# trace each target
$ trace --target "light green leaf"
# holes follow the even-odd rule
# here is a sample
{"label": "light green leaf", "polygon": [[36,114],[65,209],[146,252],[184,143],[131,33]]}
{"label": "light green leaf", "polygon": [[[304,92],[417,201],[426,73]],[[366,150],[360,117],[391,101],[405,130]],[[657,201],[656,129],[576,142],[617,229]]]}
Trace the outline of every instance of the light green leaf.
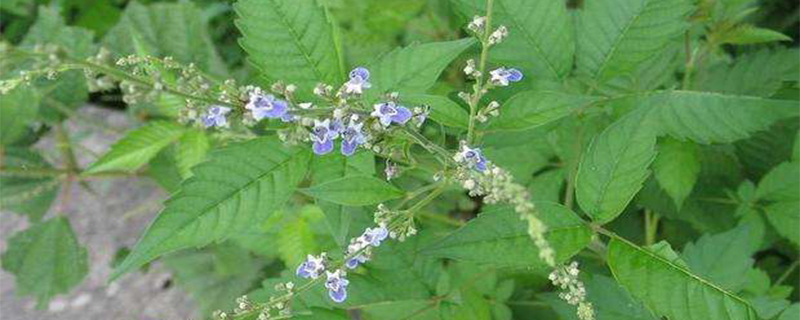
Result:
{"label": "light green leaf", "polygon": [[685,91],[664,91],[641,98],[637,98],[638,103],[651,110],[653,120],[658,126],[662,134],[667,134],[681,140],[688,139],[702,144],[717,143],[726,143],[745,138],[757,131],[764,130],[777,120],[798,115],[797,101],[768,99],[756,97]]}
{"label": "light green leaf", "polygon": [[653,164],[653,169],[655,177],[660,185],[675,202],[676,208],[680,209],[684,200],[691,192],[697,180],[701,166],[698,146],[692,142],[675,140],[676,139],[666,138],[659,143],[659,152]]}
{"label": "light green leaf", "polygon": [[[500,209],[481,214],[461,228],[439,241],[423,249],[422,254],[490,265],[496,267],[526,267],[543,268],[547,265],[539,257],[538,249],[533,243],[529,236],[526,224],[520,222],[519,214],[509,209]],[[547,227],[546,237],[556,253],[557,261],[564,261],[584,248],[591,240],[592,232],[584,222],[571,211],[560,204],[545,202],[539,202],[537,206],[540,218]]]}
{"label": "light green leaf", "polygon": [[327,181],[302,190],[302,192],[312,197],[332,202],[337,204],[351,206],[364,206],[377,204],[389,200],[398,198],[404,195],[403,191],[380,179],[371,176],[363,175],[351,175],[339,179]]}
{"label": "light green leaf", "polygon": [[177,142],[175,155],[177,167],[180,171],[182,178],[186,179],[192,176],[191,168],[200,163],[204,160],[210,147],[210,142],[205,132],[199,129],[192,128],[187,130]]}
{"label": "light green leaf", "polygon": [[225,75],[227,72],[224,64],[217,52],[208,33],[207,23],[203,19],[200,11],[192,2],[166,3],[158,3],[145,6],[134,1],[129,3],[122,15],[119,22],[107,33],[103,40],[103,45],[119,56],[138,54],[143,50],[149,54],[158,57],[172,57],[177,61],[185,64],[194,63],[201,70],[217,75]]}
{"label": "light green leaf", "polygon": [[[350,175],[375,175],[375,160],[373,155],[368,152],[359,152],[352,156],[348,157],[338,154],[321,157],[313,157],[311,164],[312,180],[317,184],[338,179]],[[325,200],[317,199],[317,204],[322,208],[325,215],[328,226],[334,239],[339,245],[344,246],[353,228],[360,229],[361,226],[353,226],[356,222],[355,217],[368,215],[368,208],[343,206]]]}
{"label": "light green leaf", "polygon": [[585,2],[577,14],[576,25],[577,42],[576,55],[577,72],[584,75],[603,81],[635,70],[638,64],[658,53],[671,41],[683,33],[689,26],[687,19],[689,14],[693,9],[692,2],[687,0],[599,0]]}
{"label": "light green leaf", "polygon": [[469,116],[467,111],[455,102],[446,97],[433,95],[417,94],[404,94],[401,98],[402,102],[410,106],[419,106],[426,105],[430,107],[430,111],[429,118],[443,125],[453,127],[465,129],[468,128]]}
{"label": "light green leaf", "polygon": [[719,37],[718,42],[721,44],[736,44],[740,45],[755,44],[779,41],[792,41],[792,38],[777,31],[758,27],[748,24],[744,24],[735,27]]}
{"label": "light green leaf", "polygon": [[234,7],[239,17],[236,23],[243,36],[240,40],[241,47],[248,53],[248,59],[260,70],[263,77],[262,85],[267,85],[271,82],[280,81],[295,84],[301,89],[300,96],[310,96],[312,88],[319,82],[336,85],[342,81],[344,74],[339,50],[335,38],[335,28],[326,10],[315,0],[302,1],[288,0],[239,0]]}
{"label": "light green leaf", "polygon": [[60,216],[43,222],[35,224],[29,228],[12,236],[8,242],[8,249],[2,256],[2,268],[15,275],[17,290],[20,295],[35,295],[38,301],[37,308],[44,308],[52,297],[58,294],[65,293],[82,281],[88,272],[87,257],[87,250],[80,246],[72,229],[69,222],[66,218]]}
{"label": "light green leaf", "polygon": [[263,137],[243,143],[233,144],[210,155],[209,160],[195,167],[193,177],[182,182],[180,190],[167,201],[164,209],[148,228],[129,256],[115,270],[112,279],[136,268],[166,253],[189,247],[200,247],[215,241],[222,241],[234,234],[246,231],[267,218],[287,201],[306,174],[310,155],[307,149],[287,149],[275,137]]}
{"label": "light green leaf", "polygon": [[310,225],[315,220],[321,220],[323,214],[318,207],[309,206],[284,223],[277,235],[277,244],[279,256],[289,268],[297,266],[301,263],[306,260],[307,254],[318,252],[318,246]]}
{"label": "light green leaf", "polygon": [[[493,27],[504,25],[510,30],[508,37],[492,49],[490,58],[493,63],[499,65],[506,65],[521,69],[524,74],[538,78],[559,79],[566,77],[572,69],[575,47],[573,22],[565,2],[554,0],[495,0],[493,10]],[[486,12],[486,0],[451,0],[464,17],[471,19],[476,15],[484,16]]]}
{"label": "light green leaf", "polygon": [[750,270],[754,262],[751,256],[757,248],[752,245],[753,231],[748,225],[744,224],[732,230],[714,235],[706,234],[694,243],[690,243],[685,246],[682,255],[690,270],[696,274],[732,292],[737,292],[744,286],[746,278],[742,276]]}
{"label": "light green leaf", "polygon": [[617,281],[630,293],[658,315],[674,320],[713,319],[718,320],[757,320],[756,314],[748,302],[728,291],[691,272],[684,267],[647,249],[639,247],[621,238],[614,237],[608,245],[608,264]]}
{"label": "light green leaf", "polygon": [[26,87],[18,87],[3,95],[0,95],[0,145],[6,146],[18,141],[27,134],[28,128],[34,121],[38,113],[40,95],[33,89]]}
{"label": "light green leaf", "polygon": [[130,132],[124,137],[111,146],[111,150],[105,154],[88,168],[86,172],[91,173],[114,170],[135,171],[148,162],[154,157],[164,148],[181,137],[185,130],[183,126],[172,122],[164,121],[152,121],[145,125]]}
{"label": "light green leaf", "polygon": [[524,91],[513,96],[500,107],[500,115],[496,118],[490,120],[489,126],[489,130],[521,130],[528,129],[543,125],[562,118],[577,110],[588,106],[598,99],[594,97],[586,96],[550,91]]}
{"label": "light green leaf", "polygon": [[794,303],[782,313],[778,319],[779,320],[794,320],[800,318],[800,303]]}
{"label": "light green leaf", "polygon": [[[49,209],[57,195],[61,181],[55,177],[46,175],[36,176],[35,171],[39,169],[47,170],[52,168],[40,155],[30,150],[18,148],[7,148],[2,151],[3,173],[0,177],[0,209],[13,211],[22,214],[27,214],[31,221],[39,221]],[[9,171],[13,169],[28,174],[34,174],[33,176],[27,175],[15,175]]]}
{"label": "light green leaf", "polygon": [[394,50],[388,53],[367,67],[371,73],[370,81],[373,87],[365,93],[369,102],[377,99],[381,94],[389,92],[412,93],[423,93],[434,85],[440,74],[449,63],[476,42],[471,38],[445,42],[437,42],[421,44],[416,44]]}
{"label": "light green leaf", "polygon": [[650,173],[648,167],[655,157],[656,131],[652,122],[648,122],[647,113],[637,110],[612,124],[596,137],[583,156],[576,177],[576,190],[577,200],[583,210],[598,222],[607,222],[612,220],[621,213],[634,196],[641,188]]}

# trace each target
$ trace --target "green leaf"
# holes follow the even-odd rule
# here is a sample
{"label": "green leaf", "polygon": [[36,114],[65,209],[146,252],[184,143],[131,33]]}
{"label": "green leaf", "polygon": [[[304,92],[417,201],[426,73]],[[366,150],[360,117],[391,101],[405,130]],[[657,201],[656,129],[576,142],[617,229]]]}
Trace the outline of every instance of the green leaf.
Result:
{"label": "green leaf", "polygon": [[768,203],[764,208],[767,218],[780,235],[794,243],[796,245],[800,245],[800,215],[796,214],[800,211],[800,163],[796,162],[786,162],[777,166],[763,177],[759,183],[756,192],[757,199]]}
{"label": "green leaf", "polygon": [[757,320],[756,314],[747,301],[697,275],[692,273],[676,261],[668,259],[647,249],[639,247],[621,238],[613,237],[608,247],[608,264],[617,281],[630,293],[658,315],[674,320],[713,319],[718,320]]}
{"label": "green leaf", "polygon": [[430,107],[430,111],[429,118],[443,125],[458,128],[466,129],[468,126],[469,116],[467,111],[455,102],[446,97],[433,95],[417,94],[404,94],[401,98],[403,103],[414,106],[426,105]]}
{"label": "green leaf", "polygon": [[740,55],[730,64],[720,64],[713,67],[707,72],[698,74],[698,81],[694,81],[698,90],[765,97],[770,97],[780,89],[784,80],[794,79],[796,82],[800,77],[800,62],[797,58],[800,53],[797,49],[787,49],[765,49]]}
{"label": "green leaf", "polygon": [[659,145],[659,152],[653,164],[653,169],[655,177],[660,185],[675,202],[676,208],[680,209],[684,200],[691,192],[697,180],[700,170],[701,165],[699,156],[699,149],[697,145],[691,142],[683,141],[668,138],[661,141]]}
{"label": "green leaf", "polygon": [[311,228],[310,224],[317,220],[321,220],[323,214],[318,207],[309,206],[304,208],[301,212],[297,212],[294,217],[282,225],[280,230],[277,235],[277,244],[279,256],[283,260],[285,264],[291,268],[299,265],[306,260],[307,255],[318,251],[318,246]]}
{"label": "green leaf", "polygon": [[[494,267],[524,267],[545,268],[547,264],[539,258],[538,249],[533,243],[528,233],[527,225],[520,222],[519,214],[509,209],[500,209],[481,214],[461,228],[439,241],[423,249],[422,253],[433,256],[490,265]],[[540,220],[547,226],[546,238],[556,253],[557,261],[564,261],[584,248],[591,240],[592,232],[584,222],[570,210],[559,204],[540,201],[537,205]]]}
{"label": "green leaf", "polygon": [[192,176],[191,168],[200,163],[205,159],[207,153],[210,148],[210,142],[207,135],[203,130],[193,128],[187,130],[177,142],[175,155],[176,159],[176,164],[184,180]]}
{"label": "green leaf", "polygon": [[781,236],[789,240],[796,245],[800,247],[800,217],[797,212],[800,212],[800,202],[796,200],[792,201],[778,202],[767,206],[764,210],[768,220]]}
{"label": "green leaf", "polygon": [[208,32],[207,22],[203,19],[201,11],[191,2],[167,3],[156,3],[145,6],[136,2],[130,2],[123,13],[118,23],[107,33],[102,42],[104,46],[120,57],[135,54],[140,54],[142,50],[156,57],[172,57],[177,61],[185,64],[194,63],[201,70],[217,75],[223,75],[227,73],[224,63],[216,51]]}
{"label": "green leaf", "polygon": [[411,45],[403,48],[398,48],[388,53],[367,67],[371,73],[370,81],[373,87],[365,93],[369,101],[377,99],[381,94],[389,92],[412,93],[423,93],[434,85],[440,74],[449,63],[476,42],[471,38],[445,42],[437,42]]}
{"label": "green leaf", "polygon": [[40,97],[35,90],[25,87],[18,87],[3,95],[0,95],[0,145],[6,146],[18,141],[26,135],[28,131],[28,127],[33,123],[37,115],[39,106],[38,102]]}
{"label": "green leaf", "polygon": [[[311,164],[312,180],[317,184],[338,179],[350,175],[375,175],[375,160],[373,155],[368,152],[359,152],[352,156],[348,157],[338,154],[313,158]],[[335,241],[341,246],[346,245],[351,232],[352,227],[361,227],[359,226],[351,226],[356,222],[355,217],[368,215],[367,209],[359,207],[350,207],[344,206],[320,199],[317,199],[317,204],[322,208],[325,215],[328,226]]]}
{"label": "green leaf", "polygon": [[720,44],[736,44],[740,45],[755,44],[779,41],[792,41],[792,38],[779,32],[772,30],[758,27],[748,24],[744,24],[735,27],[721,35],[718,40]]}
{"label": "green leaf", "polygon": [[598,222],[607,222],[612,220],[621,213],[634,196],[641,188],[650,173],[648,167],[655,157],[656,131],[652,123],[648,119],[645,112],[634,112],[612,124],[596,137],[583,156],[579,166],[576,178],[576,190],[577,200],[583,210]]}
{"label": "green leaf", "polygon": [[68,220],[61,216],[36,224],[27,229],[12,236],[8,242],[8,249],[2,256],[2,268],[15,275],[17,290],[20,295],[31,295],[36,296],[38,302],[37,307],[42,308],[46,306],[48,301],[57,294],[65,293],[82,281],[88,272],[87,257],[87,250],[80,246]]}
{"label": "green leaf", "polygon": [[741,276],[751,270],[754,260],[750,257],[758,249],[752,245],[753,231],[748,225],[744,224],[732,230],[714,235],[706,234],[694,243],[687,244],[683,251],[683,257],[691,271],[720,286],[732,292],[737,292],[744,286],[746,278]]}
{"label": "green leaf", "polygon": [[259,270],[260,264],[251,257],[246,249],[227,243],[223,243],[202,251],[196,250],[180,252],[164,259],[165,265],[170,269],[177,285],[190,294],[203,315],[209,315],[216,310],[227,310],[235,308],[235,299],[248,292],[259,277]]}
{"label": "green leaf", "polygon": [[105,154],[88,168],[86,172],[91,173],[114,170],[135,171],[147,163],[163,149],[181,137],[185,130],[183,126],[172,122],[164,121],[152,121],[145,125],[130,132],[124,137],[111,146],[111,150]]}
{"label": "green leaf", "polygon": [[520,130],[529,129],[549,123],[562,118],[574,112],[579,109],[584,108],[597,101],[597,98],[588,96],[570,94],[566,93],[550,91],[537,91],[526,91],[516,94],[500,107],[500,115],[496,118],[490,120],[489,127],[490,130]]}
{"label": "green leaf", "polygon": [[338,179],[324,182],[302,190],[302,192],[312,197],[332,202],[336,204],[351,206],[364,206],[377,204],[389,200],[398,198],[404,195],[403,191],[380,179],[371,176],[363,175],[351,175]]}
{"label": "green leaf", "polygon": [[667,134],[680,140],[688,139],[702,144],[717,143],[727,143],[748,137],[755,132],[767,129],[773,123],[778,120],[798,115],[797,102],[788,100],[766,99],[758,97],[687,91],[665,91],[652,94],[643,98],[636,98],[637,103],[651,109],[653,121],[659,128],[662,134]]}
{"label": "green leaf", "polygon": [[3,173],[0,177],[0,208],[28,215],[31,221],[39,221],[48,210],[58,194],[59,186],[61,182],[57,177],[44,175],[40,176],[18,175],[8,172],[11,169],[19,170],[33,175],[37,169],[53,169],[40,155],[30,150],[18,148],[7,148],[2,151]]}
{"label": "green leaf", "polygon": [[203,246],[215,241],[222,241],[234,234],[246,231],[254,225],[264,221],[287,201],[306,174],[310,155],[307,149],[287,149],[275,137],[263,137],[243,143],[233,144],[210,155],[209,160],[195,167],[193,177],[182,182],[180,190],[167,201],[164,209],[148,228],[129,256],[117,267],[112,275],[113,279],[162,255],[182,248]]}
{"label": "green leaf", "polygon": [[339,50],[335,39],[336,35],[332,20],[325,9],[315,0],[302,1],[288,0],[240,0],[234,5],[239,18],[235,22],[243,36],[239,43],[248,54],[249,61],[259,69],[264,78],[261,83],[266,86],[269,82],[282,81],[298,85],[301,96],[310,96],[312,88],[319,82],[336,85],[342,81],[344,73]]}
{"label": "green leaf", "polygon": [[693,9],[692,2],[687,0],[599,0],[585,2],[582,9],[578,11],[576,22],[577,45],[576,61],[578,73],[603,81],[635,70],[637,65],[659,52],[671,41],[683,33],[689,26],[687,19],[689,14]]}
{"label": "green leaf", "polygon": [[783,311],[778,319],[779,320],[794,320],[800,318],[800,303],[795,303],[790,306],[790,307]]}
{"label": "green leaf", "polygon": [[[595,310],[596,315],[596,319],[617,320],[657,320],[657,318],[640,302],[633,299],[630,294],[612,279],[602,275],[595,275],[585,282],[587,297],[587,301],[591,302]],[[578,320],[576,307],[568,304],[560,298],[554,293],[546,293],[541,296],[546,303],[550,304],[561,317],[566,320]]]}
{"label": "green leaf", "polygon": [[[508,37],[491,50],[490,60],[495,64],[512,66],[520,69],[527,75],[549,79],[561,79],[567,76],[572,69],[575,50],[574,33],[572,19],[565,2],[545,0],[494,0],[492,23],[494,27],[504,25],[510,30]],[[469,19],[476,15],[484,16],[486,12],[486,0],[451,0],[462,15]]]}

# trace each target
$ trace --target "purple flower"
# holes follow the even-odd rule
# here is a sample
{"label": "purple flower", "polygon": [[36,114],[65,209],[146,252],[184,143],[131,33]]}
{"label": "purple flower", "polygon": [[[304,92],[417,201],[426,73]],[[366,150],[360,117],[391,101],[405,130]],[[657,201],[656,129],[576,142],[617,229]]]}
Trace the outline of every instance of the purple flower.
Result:
{"label": "purple flower", "polygon": [[469,166],[477,170],[482,172],[486,170],[487,166],[487,160],[482,154],[481,150],[477,148],[473,149],[463,144],[460,152],[456,154],[454,158],[457,162],[461,163],[465,163]]}
{"label": "purple flower", "polygon": [[354,154],[358,146],[366,142],[366,138],[362,131],[363,123],[356,123],[355,121],[351,120],[347,127],[343,129],[341,134],[342,138],[341,153],[346,156],[350,156]]}
{"label": "purple flower", "polygon": [[388,127],[392,123],[396,123],[402,125],[406,123],[412,116],[412,112],[408,109],[402,106],[397,106],[394,102],[388,101],[390,102],[386,102],[374,105],[374,110],[370,115],[378,118],[380,122],[384,127]]}
{"label": "purple flower", "polygon": [[326,271],[327,279],[324,286],[328,289],[330,298],[335,302],[340,303],[345,301],[347,297],[346,289],[350,282],[345,278],[346,274],[343,270],[339,269],[334,272],[330,272]]}
{"label": "purple flower", "polygon": [[381,242],[387,238],[389,234],[389,230],[382,224],[375,228],[367,228],[362,236],[363,240],[370,245],[374,247],[380,246]]}
{"label": "purple flower", "polygon": [[349,76],[350,80],[344,84],[344,92],[347,94],[362,94],[364,89],[368,89],[371,88],[371,84],[372,83],[368,82],[370,75],[369,71],[365,68],[361,67],[357,67],[350,72]]}
{"label": "purple flower", "polygon": [[324,253],[317,257],[310,255],[307,256],[307,260],[300,264],[297,269],[296,272],[297,275],[303,278],[310,278],[314,279],[318,278],[325,269],[324,261],[325,257]]}
{"label": "purple flower", "polygon": [[491,78],[490,80],[492,84],[499,86],[508,86],[510,82],[517,82],[523,80],[523,74],[519,70],[512,68],[507,69],[503,67],[501,67],[490,72]]}
{"label": "purple flower", "polygon": [[332,126],[330,119],[327,119],[323,121],[314,120],[315,124],[310,137],[313,143],[313,152],[319,155],[327,154],[333,150],[333,140],[339,136],[339,132],[336,127],[336,121],[334,121],[334,125]]}
{"label": "purple flower", "polygon": [[213,127],[227,127],[228,123],[226,118],[227,114],[231,112],[231,108],[220,106],[213,106],[208,109],[206,114],[201,118],[206,128]]}
{"label": "purple flower", "polygon": [[251,111],[253,117],[257,122],[265,118],[281,118],[287,113],[288,107],[288,102],[278,99],[273,95],[265,95],[260,92],[260,89],[250,94],[250,101],[246,104],[245,108]]}

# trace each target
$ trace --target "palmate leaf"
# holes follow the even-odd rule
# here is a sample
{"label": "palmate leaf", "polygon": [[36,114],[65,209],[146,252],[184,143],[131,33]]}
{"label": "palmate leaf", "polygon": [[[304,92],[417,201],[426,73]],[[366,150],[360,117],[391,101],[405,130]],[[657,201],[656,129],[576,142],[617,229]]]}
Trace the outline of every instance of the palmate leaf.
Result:
{"label": "palmate leaf", "polygon": [[469,38],[452,41],[417,44],[393,50],[367,66],[371,73],[370,81],[373,87],[365,93],[368,101],[376,100],[381,94],[390,92],[411,93],[423,93],[434,85],[440,74],[448,64],[460,54],[475,43],[475,39]]}
{"label": "palmate leaf", "polygon": [[[567,2],[556,0],[496,0],[493,6],[493,26],[505,25],[509,30],[509,35],[502,43],[493,48],[490,58],[493,63],[519,68],[526,74],[549,79],[561,79],[568,75],[572,68],[575,49],[574,30],[571,16],[567,10]],[[470,20],[474,15],[484,16],[486,11],[486,0],[451,0],[462,15]]]}
{"label": "palmate leaf", "polygon": [[676,256],[670,258],[649,249],[639,247],[621,238],[614,237],[608,245],[608,264],[617,281],[629,292],[657,314],[672,320],[714,319],[719,320],[757,320],[755,312],[748,302],[726,290],[689,271]]}
{"label": "palmate leaf", "polygon": [[334,180],[327,181],[302,190],[301,191],[309,196],[342,205],[353,206],[357,206],[374,205],[389,200],[398,198],[404,195],[403,191],[382,180],[371,176],[363,175],[350,175]]}
{"label": "palmate leaf", "polygon": [[559,119],[566,116],[579,109],[586,107],[599,99],[595,97],[570,94],[552,91],[524,91],[513,96],[503,105],[499,116],[491,121],[488,130],[521,130],[528,129],[543,125]]}
{"label": "palmate leaf", "polygon": [[602,81],[633,71],[638,64],[659,52],[662,48],[688,28],[689,24],[687,20],[689,14],[693,9],[692,2],[687,0],[599,0],[583,2],[583,7],[578,11],[576,29],[577,38],[576,61],[578,73]]}
{"label": "palmate leaf", "polygon": [[308,149],[287,149],[275,137],[265,137],[231,145],[210,155],[208,161],[193,168],[194,177],[182,182],[180,190],[166,202],[165,208],[148,228],[129,256],[114,270],[113,279],[158,257],[163,254],[183,248],[203,246],[215,241],[221,241],[236,233],[243,232],[266,219],[290,197],[299,182],[305,177],[310,157]]}
{"label": "palmate leaf", "polygon": [[50,299],[55,295],[67,292],[84,278],[88,271],[88,261],[86,249],[80,246],[68,220],[63,217],[57,217],[46,221],[35,224],[28,229],[16,234],[9,239],[7,251],[2,255],[2,268],[15,275],[18,290],[21,295],[33,295],[37,297],[39,309],[45,307]]}
{"label": "palmate leaf", "polygon": [[[31,221],[39,221],[48,210],[55,199],[57,195],[61,181],[56,177],[50,176],[17,176],[7,173],[0,176],[0,209],[7,210],[27,215]],[[32,173],[39,169],[47,169],[52,168],[40,155],[30,150],[10,147],[2,151],[3,168],[12,168],[20,170],[28,170]]]}
{"label": "palmate leaf", "polygon": [[[509,209],[500,209],[480,214],[477,218],[470,221],[466,225],[439,241],[423,249],[422,254],[490,265],[496,267],[529,267],[542,268],[547,266],[538,256],[538,249],[533,243],[528,233],[526,224],[520,222],[519,214]],[[577,215],[565,207],[556,203],[540,202],[537,206],[540,218],[547,227],[547,232],[545,236],[556,253],[557,261],[564,261],[584,248],[591,240],[592,232]]]}
{"label": "palmate leaf", "polygon": [[165,121],[153,121],[145,125],[130,132],[124,137],[111,146],[111,150],[105,154],[88,168],[86,172],[90,173],[114,170],[135,171],[155,157],[161,150],[180,138],[184,134],[185,130],[183,126],[176,123]]}
{"label": "palmate leaf", "polygon": [[235,6],[238,17],[236,24],[243,36],[240,40],[240,45],[248,54],[249,61],[259,69],[263,77],[262,86],[279,80],[298,85],[301,97],[310,96],[312,88],[319,82],[337,85],[343,80],[344,72],[341,60],[339,45],[336,41],[335,29],[327,12],[316,0],[297,1],[293,0],[239,0]]}

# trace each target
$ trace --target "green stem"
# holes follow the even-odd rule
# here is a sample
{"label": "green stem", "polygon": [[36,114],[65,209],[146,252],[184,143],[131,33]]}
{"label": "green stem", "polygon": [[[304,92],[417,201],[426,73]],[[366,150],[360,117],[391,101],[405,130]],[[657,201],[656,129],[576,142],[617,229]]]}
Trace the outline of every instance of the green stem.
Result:
{"label": "green stem", "polygon": [[420,217],[425,218],[453,226],[458,227],[466,226],[466,222],[461,220],[455,219],[446,215],[440,215],[425,211],[420,211],[419,214]]}
{"label": "green stem", "polygon": [[779,285],[785,281],[800,264],[800,260],[795,260],[781,276],[776,281],[772,286],[773,288]]}
{"label": "green stem", "polygon": [[653,245],[656,242],[658,226],[660,218],[661,217],[657,214],[648,209],[645,209],[644,213],[645,217],[645,223],[644,221],[645,231],[645,242],[647,246]]}
{"label": "green stem", "polygon": [[487,64],[489,47],[488,38],[491,33],[492,17],[493,4],[494,0],[487,0],[485,28],[481,38],[481,44],[482,46],[480,55],[478,69],[481,75],[476,79],[476,83],[473,87],[473,94],[469,102],[470,112],[469,122],[467,136],[467,143],[471,145],[474,143],[475,137],[475,128],[478,105],[483,95],[486,64]]}

